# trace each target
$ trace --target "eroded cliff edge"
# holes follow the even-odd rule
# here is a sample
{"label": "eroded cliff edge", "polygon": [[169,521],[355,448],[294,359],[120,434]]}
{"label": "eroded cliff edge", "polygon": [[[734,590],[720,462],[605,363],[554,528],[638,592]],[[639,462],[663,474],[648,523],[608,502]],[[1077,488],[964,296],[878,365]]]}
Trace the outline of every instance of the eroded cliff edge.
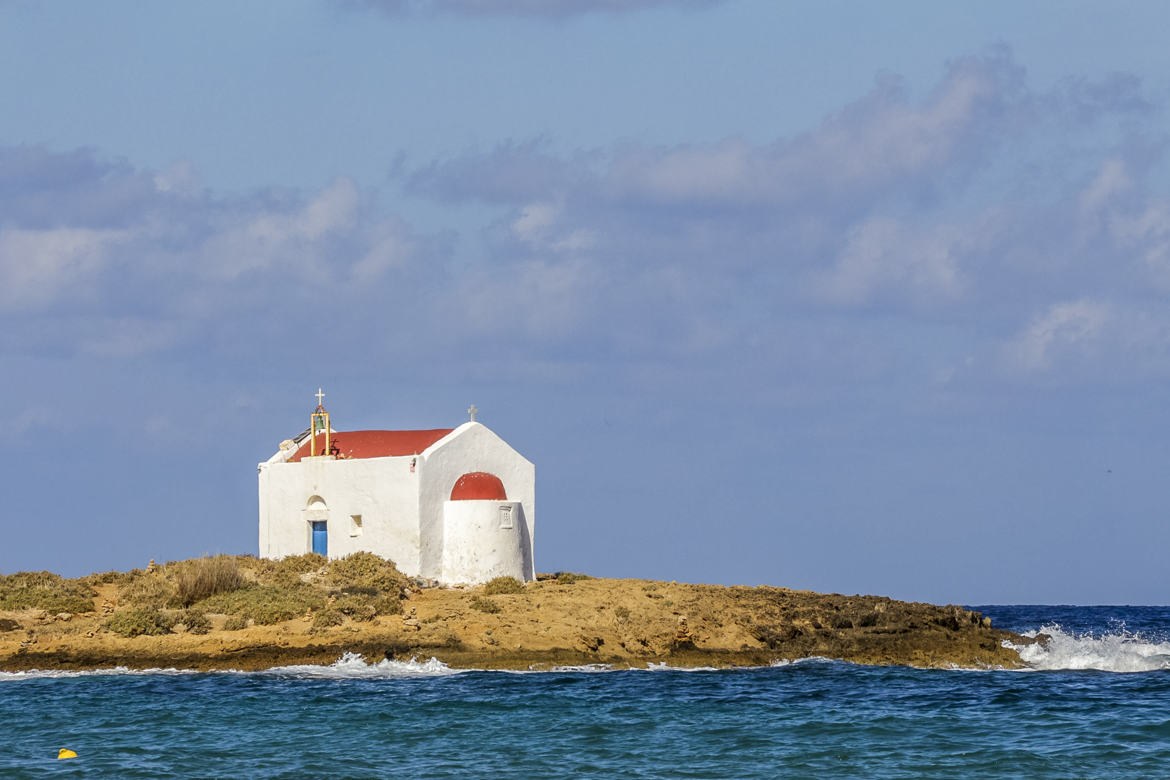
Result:
{"label": "eroded cliff edge", "polygon": [[[236,556],[242,579],[237,589],[178,608],[167,584],[179,579],[186,561],[122,575],[111,573],[77,581],[92,594],[93,611],[57,612],[36,608],[0,610],[0,669],[11,671],[36,669],[159,668],[252,670],[295,664],[330,664],[346,653],[359,653],[368,661],[436,658],[454,668],[521,669],[588,664],[643,667],[659,663],[682,667],[753,666],[817,656],[862,663],[961,668],[1018,667],[1021,659],[1002,640],[1028,641],[993,627],[982,615],[957,607],[895,601],[884,597],[824,594],[773,587],[714,586],[643,580],[587,578],[576,575],[547,576],[534,583],[458,588],[418,587],[400,576],[373,580],[374,585],[349,585],[327,563],[310,561],[286,580],[265,580],[279,564]],[[297,600],[280,611],[245,619],[250,600],[274,599],[289,590],[314,597],[300,615]],[[125,636],[125,618],[143,619],[153,614],[162,620],[151,635]]]}

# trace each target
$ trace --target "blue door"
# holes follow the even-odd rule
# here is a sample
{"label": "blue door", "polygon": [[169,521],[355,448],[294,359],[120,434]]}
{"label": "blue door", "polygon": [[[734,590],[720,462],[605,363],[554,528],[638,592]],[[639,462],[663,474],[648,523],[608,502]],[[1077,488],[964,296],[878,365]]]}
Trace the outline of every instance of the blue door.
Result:
{"label": "blue door", "polygon": [[327,521],[312,521],[312,551],[323,556],[327,556]]}

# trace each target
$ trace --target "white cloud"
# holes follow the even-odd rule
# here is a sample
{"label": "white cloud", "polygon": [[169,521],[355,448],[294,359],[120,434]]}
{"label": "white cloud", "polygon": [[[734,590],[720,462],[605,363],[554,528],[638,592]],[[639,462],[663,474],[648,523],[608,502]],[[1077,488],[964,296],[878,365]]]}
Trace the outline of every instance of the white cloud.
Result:
{"label": "white cloud", "polygon": [[829,301],[840,304],[862,304],[881,293],[928,304],[940,304],[955,298],[962,293],[962,279],[957,260],[958,231],[944,225],[924,231],[908,228],[894,219],[874,218],[850,229],[847,241],[832,268],[826,272],[816,272],[813,276],[814,289]]}
{"label": "white cloud", "polygon": [[1011,364],[1027,372],[1037,372],[1049,369],[1057,358],[1064,357],[1086,358],[1101,343],[1105,329],[1115,319],[1112,307],[1104,302],[1086,299],[1053,304],[1033,319],[1006,347],[1005,352]]}
{"label": "white cloud", "polygon": [[360,282],[367,283],[376,281],[390,270],[405,267],[418,248],[418,243],[404,224],[396,220],[387,220],[374,225],[369,232],[369,249],[352,267],[352,277]]}
{"label": "white cloud", "polygon": [[234,279],[247,272],[275,268],[296,273],[306,278],[319,279],[333,260],[323,250],[322,242],[334,235],[353,231],[358,217],[359,196],[355,185],[349,179],[338,179],[302,207],[269,207],[241,215],[230,214],[220,218],[217,232],[208,238],[202,252],[203,267],[224,278]]}
{"label": "white cloud", "polygon": [[167,170],[155,174],[153,181],[159,193],[171,193],[189,197],[197,195],[202,191],[202,183],[193,165],[188,161],[183,161],[172,164]]}
{"label": "white cloud", "polygon": [[1150,278],[1163,289],[1170,290],[1170,201],[1155,199],[1146,202],[1133,212],[1114,213],[1110,220],[1110,228],[1121,244],[1139,257]]}
{"label": "white cloud", "polygon": [[356,220],[359,197],[356,186],[351,179],[340,178],[320,193],[297,215],[293,217],[288,231],[292,236],[313,240],[318,239],[332,232],[350,229],[354,226]]}
{"label": "white cloud", "polygon": [[550,260],[529,260],[514,265],[501,275],[490,269],[466,277],[447,299],[447,326],[463,331],[463,335],[474,340],[504,334],[528,340],[546,341],[564,338],[590,319],[592,302],[597,300],[599,286],[605,282],[597,276],[597,269],[582,257]]}
{"label": "white cloud", "polygon": [[27,309],[39,306],[53,299],[66,290],[82,285],[87,278],[100,272],[109,261],[111,248],[128,239],[128,230],[101,230],[73,227],[51,229],[0,228],[0,309]]}
{"label": "white cloud", "polygon": [[716,143],[657,149],[636,147],[616,150],[604,190],[619,196],[666,202],[701,202],[745,205],[826,206],[826,199],[836,199],[838,207],[861,196],[873,197],[876,192],[909,192],[935,179],[941,170],[980,159],[1000,140],[992,128],[1009,123],[1024,101],[1018,97],[1022,75],[1003,54],[995,57],[959,60],[931,96],[920,105],[911,104],[899,80],[884,77],[867,97],[826,118],[818,129],[794,138],[756,146],[736,137]]}
{"label": "white cloud", "polygon": [[562,206],[546,202],[537,202],[521,207],[519,215],[511,223],[511,231],[520,240],[534,248],[559,252],[567,252],[578,251],[590,248],[594,244],[596,237],[594,231],[583,228],[566,227],[560,224],[564,210]]}
{"label": "white cloud", "polygon": [[1090,216],[1096,216],[1112,205],[1118,195],[1128,192],[1133,188],[1133,180],[1123,160],[1112,156],[1103,162],[1098,173],[1088,187],[1083,190],[1080,196],[1080,205],[1083,212]]}

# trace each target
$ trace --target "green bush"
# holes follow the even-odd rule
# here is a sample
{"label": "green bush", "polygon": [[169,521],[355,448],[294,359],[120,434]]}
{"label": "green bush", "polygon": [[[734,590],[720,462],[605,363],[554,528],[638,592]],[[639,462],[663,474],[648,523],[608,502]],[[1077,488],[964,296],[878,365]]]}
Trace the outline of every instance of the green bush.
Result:
{"label": "green bush", "polygon": [[0,577],[0,609],[10,610],[29,609],[41,609],[54,614],[59,612],[84,613],[93,611],[92,590],[80,581],[66,579],[47,571],[35,572],[20,572]]}
{"label": "green bush", "polygon": [[241,630],[247,627],[247,619],[239,615],[230,615],[225,621],[222,627],[224,631],[234,631]]}
{"label": "green bush", "polygon": [[116,613],[103,624],[106,629],[112,632],[125,637],[132,637],[140,635],[160,635],[169,633],[176,622],[176,618],[160,611],[145,609],[128,609]]}
{"label": "green bush", "polygon": [[377,597],[383,592],[379,589],[374,587],[351,585],[347,585],[340,588],[340,592],[345,595],[372,597]]}
{"label": "green bush", "polygon": [[315,630],[319,630],[335,626],[341,625],[345,622],[345,617],[339,610],[331,608],[327,608],[315,613],[311,627]]}
{"label": "green bush", "polygon": [[262,583],[279,585],[302,584],[301,575],[318,571],[328,564],[328,560],[324,556],[314,553],[309,553],[301,555],[286,557],[277,561],[269,563],[259,577]]}
{"label": "green bush", "polygon": [[482,597],[475,597],[470,604],[470,608],[489,614],[496,614],[501,612],[501,607],[490,599]]}
{"label": "green bush", "polygon": [[593,579],[588,575],[579,573],[567,572],[558,572],[556,575],[556,580],[558,584],[572,584],[578,581]]}
{"label": "green bush", "polygon": [[189,560],[174,565],[177,594],[176,605],[186,607],[220,593],[232,591],[242,586],[245,581],[237,563],[231,556],[222,555]]}
{"label": "green bush", "polygon": [[617,606],[614,611],[615,617],[623,621],[627,620],[630,616],[630,611],[627,607],[623,606]]}
{"label": "green bush", "polygon": [[331,562],[324,581],[332,586],[339,586],[352,592],[356,589],[372,589],[386,593],[401,593],[402,589],[408,582],[393,562],[369,552],[359,552]]}
{"label": "green bush", "polygon": [[282,587],[271,585],[253,585],[218,594],[198,603],[199,607],[207,611],[250,618],[256,625],[270,625],[292,619],[302,615],[308,611],[323,608],[326,596],[319,590],[302,582],[294,586]]}
{"label": "green bush", "polygon": [[514,594],[522,592],[523,588],[521,581],[514,577],[508,576],[501,576],[488,581],[484,586],[484,595]]}
{"label": "green bush", "polygon": [[185,626],[188,633],[195,634],[205,634],[209,633],[211,626],[210,621],[202,610],[190,609],[186,609],[180,615],[177,622],[181,623]]}

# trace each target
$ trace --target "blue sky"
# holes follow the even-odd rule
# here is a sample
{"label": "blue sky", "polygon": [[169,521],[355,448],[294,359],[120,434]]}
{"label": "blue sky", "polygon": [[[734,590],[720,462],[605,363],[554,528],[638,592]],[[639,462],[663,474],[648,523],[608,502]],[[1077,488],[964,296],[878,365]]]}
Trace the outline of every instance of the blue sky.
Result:
{"label": "blue sky", "polygon": [[1167,163],[1168,10],[1160,3],[778,3],[747,0],[309,0],[288,3],[104,4],[0,1],[0,337],[9,437],[0,457],[8,482],[0,571],[48,568],[72,575],[215,552],[256,552],[255,464],[304,426],[321,384],[338,429],[455,426],[473,401],[483,420],[538,465],[537,569],[800,588],[954,602],[1165,603],[1170,353],[1170,167]]}

